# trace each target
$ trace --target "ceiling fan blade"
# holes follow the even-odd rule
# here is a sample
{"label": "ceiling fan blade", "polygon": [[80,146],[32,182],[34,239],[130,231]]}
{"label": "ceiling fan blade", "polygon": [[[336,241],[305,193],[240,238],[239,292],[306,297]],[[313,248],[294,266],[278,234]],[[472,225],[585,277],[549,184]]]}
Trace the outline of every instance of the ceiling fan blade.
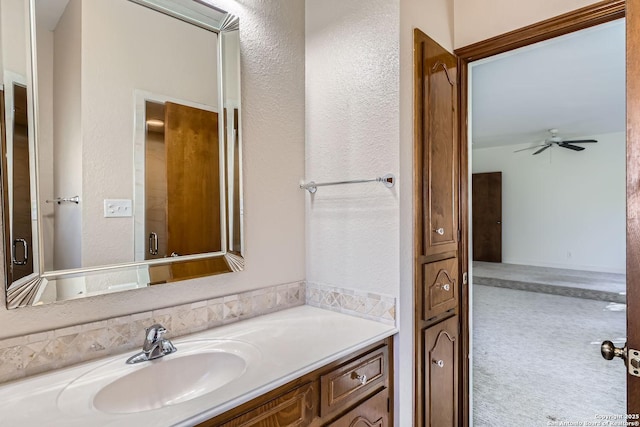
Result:
{"label": "ceiling fan blade", "polygon": [[529,150],[540,147],[547,146],[547,144],[541,144],[536,146],[524,148],[523,149],[515,150],[514,153],[520,152],[523,151]]}
{"label": "ceiling fan blade", "polygon": [[543,146],[544,147],[540,149],[533,153],[533,155],[536,155],[551,147],[551,144],[547,144]]}
{"label": "ceiling fan blade", "polygon": [[588,139],[584,140],[569,140],[563,141],[564,144],[569,143],[597,143],[597,140],[591,139]]}
{"label": "ceiling fan blade", "polygon": [[560,147],[567,148],[576,151],[581,151],[585,149],[585,147],[582,147],[569,144],[566,142],[564,142],[559,144]]}

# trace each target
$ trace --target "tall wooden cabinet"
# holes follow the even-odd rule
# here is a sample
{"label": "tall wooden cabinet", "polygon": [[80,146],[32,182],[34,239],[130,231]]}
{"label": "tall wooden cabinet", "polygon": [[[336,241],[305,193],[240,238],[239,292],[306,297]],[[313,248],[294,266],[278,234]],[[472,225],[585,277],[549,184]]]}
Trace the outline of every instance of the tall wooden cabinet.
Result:
{"label": "tall wooden cabinet", "polygon": [[414,185],[415,213],[414,236],[415,276],[416,404],[416,426],[443,427],[457,427],[461,419],[460,408],[461,395],[460,342],[461,273],[460,248],[461,229],[459,197],[460,191],[460,160],[458,134],[458,105],[457,58],[416,28],[414,35],[415,81],[414,166],[415,174]]}

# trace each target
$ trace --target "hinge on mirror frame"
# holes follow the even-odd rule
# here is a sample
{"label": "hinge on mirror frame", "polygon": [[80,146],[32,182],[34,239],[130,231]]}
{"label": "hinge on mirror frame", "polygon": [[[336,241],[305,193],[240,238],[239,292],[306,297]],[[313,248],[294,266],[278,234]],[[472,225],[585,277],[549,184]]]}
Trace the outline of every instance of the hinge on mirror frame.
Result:
{"label": "hinge on mirror frame", "polygon": [[629,348],[627,353],[628,363],[627,361],[628,370],[629,374],[640,378],[640,351]]}

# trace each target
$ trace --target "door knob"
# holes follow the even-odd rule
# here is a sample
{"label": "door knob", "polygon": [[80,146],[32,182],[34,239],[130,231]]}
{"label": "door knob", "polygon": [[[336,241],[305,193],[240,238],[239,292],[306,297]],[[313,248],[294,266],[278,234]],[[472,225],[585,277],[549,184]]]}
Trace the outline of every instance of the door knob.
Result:
{"label": "door knob", "polygon": [[601,353],[603,357],[607,360],[611,360],[616,357],[621,357],[626,365],[627,359],[627,348],[626,343],[623,348],[617,348],[612,342],[607,340],[602,343],[601,348]]}

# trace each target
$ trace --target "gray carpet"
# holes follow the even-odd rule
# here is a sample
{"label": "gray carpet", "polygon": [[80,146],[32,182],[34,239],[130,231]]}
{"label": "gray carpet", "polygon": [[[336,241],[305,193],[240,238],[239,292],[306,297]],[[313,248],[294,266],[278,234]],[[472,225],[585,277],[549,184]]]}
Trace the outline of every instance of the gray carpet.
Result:
{"label": "gray carpet", "polygon": [[600,354],[600,342],[607,339],[616,341],[617,346],[624,345],[626,313],[616,304],[617,311],[607,309],[607,302],[478,285],[473,285],[473,392],[474,426],[509,427],[521,426],[526,427],[554,425],[554,421],[584,422],[597,420],[595,415],[610,414],[622,414],[626,413],[625,369],[621,360],[605,361]]}

